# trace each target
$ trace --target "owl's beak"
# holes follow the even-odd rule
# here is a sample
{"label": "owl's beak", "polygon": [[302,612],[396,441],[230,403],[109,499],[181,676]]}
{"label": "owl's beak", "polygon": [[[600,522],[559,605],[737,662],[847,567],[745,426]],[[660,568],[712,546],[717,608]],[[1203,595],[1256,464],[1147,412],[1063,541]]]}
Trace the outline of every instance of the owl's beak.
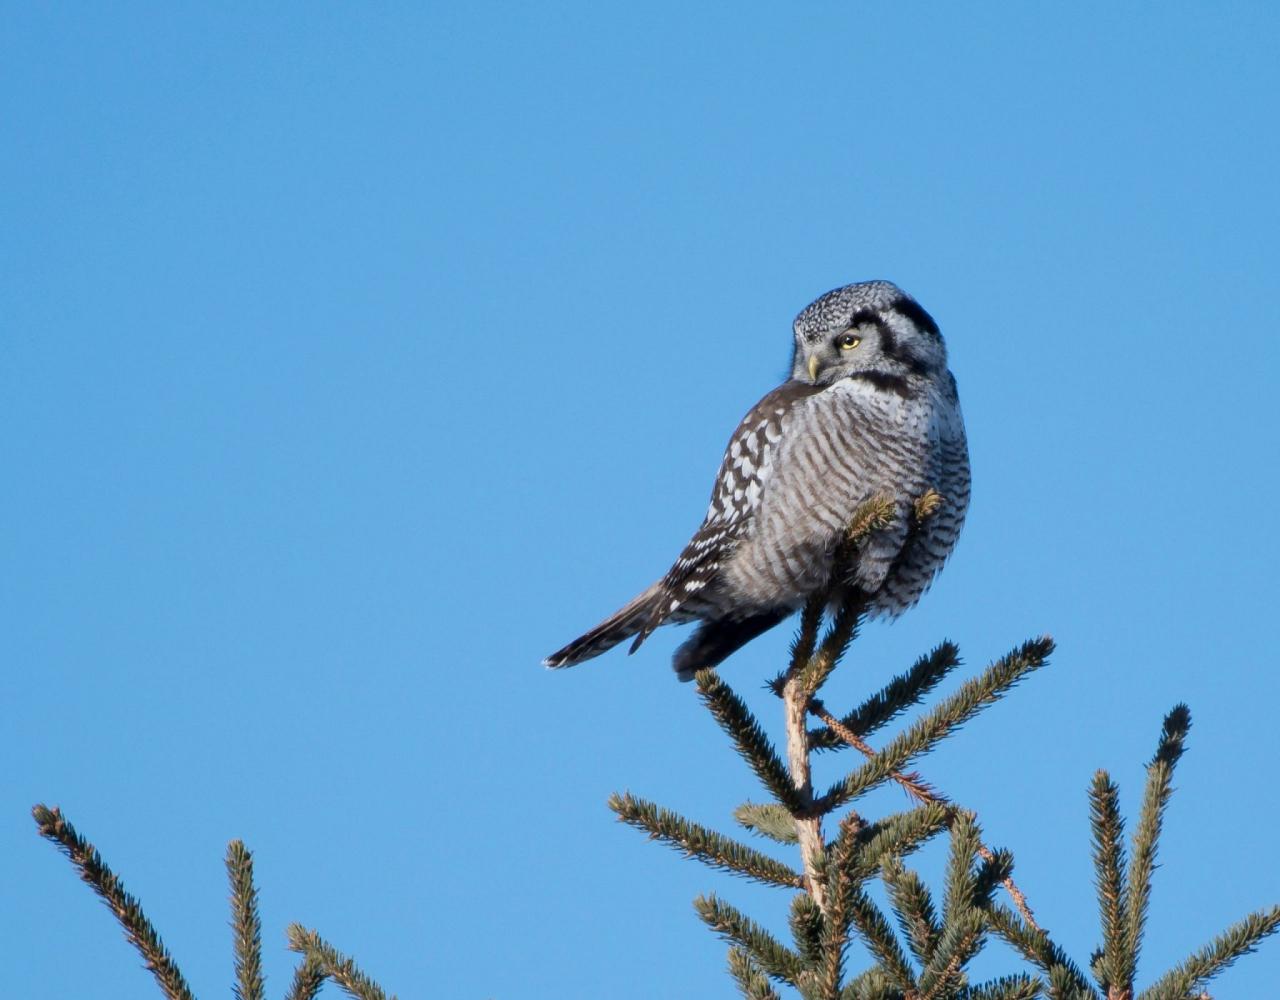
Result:
{"label": "owl's beak", "polygon": [[819,359],[816,353],[808,358],[808,371],[812,381],[816,381],[819,364]]}

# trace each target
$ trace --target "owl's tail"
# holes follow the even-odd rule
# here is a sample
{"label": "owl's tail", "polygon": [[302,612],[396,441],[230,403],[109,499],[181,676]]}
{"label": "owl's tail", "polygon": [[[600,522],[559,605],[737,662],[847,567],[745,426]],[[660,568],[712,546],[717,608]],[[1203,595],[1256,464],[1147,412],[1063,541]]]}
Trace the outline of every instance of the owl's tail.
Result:
{"label": "owl's tail", "polygon": [[544,666],[551,668],[562,668],[578,664],[601,654],[628,638],[639,633],[650,622],[661,599],[662,581],[658,581],[600,624],[542,661]]}

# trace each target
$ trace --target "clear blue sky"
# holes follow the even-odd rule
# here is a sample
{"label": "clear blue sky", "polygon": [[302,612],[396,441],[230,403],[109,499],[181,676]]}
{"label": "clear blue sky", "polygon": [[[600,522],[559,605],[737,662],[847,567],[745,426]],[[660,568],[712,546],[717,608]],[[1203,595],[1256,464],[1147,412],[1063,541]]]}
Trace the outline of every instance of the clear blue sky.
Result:
{"label": "clear blue sky", "polygon": [[[1164,711],[1185,699],[1196,721],[1171,810],[1144,968],[1152,975],[1249,910],[1280,901],[1276,620],[1278,307],[1280,16],[1272,3],[1004,4],[608,5],[9,5],[0,46],[0,460],[3,464],[0,870],[8,995],[136,998],[153,989],[105,910],[32,828],[31,803],[59,803],[141,897],[201,998],[230,995],[231,961],[222,855],[240,836],[256,854],[272,996],[288,984],[287,922],[313,925],[402,998],[729,996],[723,948],[694,918],[690,897],[712,888],[780,927],[786,900],[683,861],[611,820],[606,796],[627,788],[727,829],[731,807],[759,790],[668,660],[679,632],[557,675],[537,663],[664,570],[700,517],[723,443],[741,414],[786,371],[792,315],[818,293],[852,280],[889,277],[921,299],[947,333],[973,445],[974,506],[955,558],[920,607],[896,624],[871,626],[828,701],[845,707],[946,636],[975,667],[1045,630],[1060,640],[1054,663],[922,764],[928,777],[979,812],[990,840],[1015,851],[1020,880],[1044,921],[1083,962],[1096,940],[1084,791],[1095,767],[1111,767],[1132,814]],[[773,718],[759,684],[780,666],[785,628],[730,661],[725,674]],[[1280,973],[1280,941],[1224,976],[1220,996],[1269,996]],[[988,971],[1017,965],[993,946]]]}

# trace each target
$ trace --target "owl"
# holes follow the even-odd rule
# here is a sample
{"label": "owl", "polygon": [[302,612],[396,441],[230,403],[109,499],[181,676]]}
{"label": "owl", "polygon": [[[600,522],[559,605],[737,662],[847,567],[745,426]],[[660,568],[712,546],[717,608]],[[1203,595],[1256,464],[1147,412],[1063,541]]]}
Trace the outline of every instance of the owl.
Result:
{"label": "owl", "polygon": [[[673,665],[681,680],[721,662],[746,643],[783,621],[816,593],[853,588],[870,616],[895,617],[918,602],[952,551],[965,518],[970,490],[968,448],[955,379],[948,369],[946,347],[936,322],[916,301],[887,280],[847,285],[820,296],[795,317],[791,378],[763,397],[746,415],[730,439],[715,480],[705,518],[668,572],[610,617],[544,660],[546,667],[566,667],[589,659],[632,637],[631,653],[661,624],[698,622],[696,629],[675,653]],[[851,563],[834,575],[836,552],[858,507],[877,497],[892,500],[897,516],[861,541]],[[914,522],[914,502],[932,489],[942,501],[930,517]]]}

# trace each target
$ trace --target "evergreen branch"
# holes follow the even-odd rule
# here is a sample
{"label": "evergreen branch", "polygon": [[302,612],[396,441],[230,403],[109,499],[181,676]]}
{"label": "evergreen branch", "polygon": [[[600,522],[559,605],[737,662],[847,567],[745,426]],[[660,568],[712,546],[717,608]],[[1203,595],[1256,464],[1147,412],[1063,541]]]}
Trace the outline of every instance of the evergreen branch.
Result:
{"label": "evergreen branch", "polygon": [[976,985],[963,990],[959,995],[959,1000],[1035,1000],[1040,997],[1044,984],[1039,980],[1026,975],[1014,975]]}
{"label": "evergreen branch", "polygon": [[257,904],[257,892],[254,884],[252,855],[240,840],[234,840],[228,845],[226,863],[231,889],[233,939],[237,984],[232,991],[236,1000],[264,1000],[264,986],[261,965],[261,926]]}
{"label": "evergreen branch", "polygon": [[[958,646],[950,642],[944,642],[928,654],[922,657],[906,672],[896,677],[878,692],[840,720],[844,728],[864,738],[869,737],[900,714],[924,699],[949,672],[960,665]],[[810,746],[820,751],[839,749],[843,738],[828,724],[827,728],[814,730],[809,733]]]}
{"label": "evergreen branch", "polygon": [[960,983],[963,968],[972,958],[981,945],[985,929],[985,918],[981,911],[972,907],[955,915],[944,924],[944,929],[933,957],[920,979],[920,1000],[935,1000]]}
{"label": "evergreen branch", "polygon": [[1053,640],[1044,637],[1028,642],[991,665],[980,677],[970,680],[927,715],[897,737],[883,750],[843,780],[833,785],[821,802],[824,810],[834,809],[869,791],[890,778],[913,758],[927,752],[984,708],[999,699],[1027,674],[1044,665],[1053,648]]}
{"label": "evergreen branch", "polygon": [[892,984],[905,993],[910,993],[916,989],[915,977],[909,961],[883,912],[860,887],[851,886],[849,890],[848,911],[852,923]]}
{"label": "evergreen branch", "polygon": [[808,805],[794,785],[786,767],[776,753],[763,729],[744,703],[713,669],[697,672],[695,679],[701,697],[718,722],[734,742],[737,750],[771,794],[795,815],[807,812]]}
{"label": "evergreen branch", "polygon": [[993,852],[979,844],[978,855],[982,860],[975,882],[975,892],[974,905],[983,910],[989,908],[997,885],[1008,885],[1012,882],[1013,858],[1012,853],[1002,849]]}
{"label": "evergreen branch", "polygon": [[92,844],[81,837],[56,807],[52,809],[38,803],[32,810],[39,834],[57,845],[79,871],[80,876],[99,896],[113,913],[168,1000],[194,1000],[189,987],[137,900],[126,892],[123,883],[108,867]]}
{"label": "evergreen branch", "polygon": [[824,916],[820,969],[822,977],[818,985],[822,997],[838,1000],[844,976],[844,961],[851,925],[856,919],[855,911],[861,906],[854,898],[866,876],[854,872],[860,834],[865,830],[865,824],[857,813],[851,812],[842,819],[839,832],[826,858],[823,870],[827,901]]}
{"label": "evergreen branch", "polygon": [[608,805],[623,822],[649,833],[650,837],[660,841],[716,869],[737,874],[758,882],[792,888],[804,888],[804,881],[798,873],[786,865],[760,852],[629,793],[615,794],[608,799]]}
{"label": "evergreen branch", "polygon": [[981,945],[985,930],[985,920],[980,904],[989,904],[990,894],[1003,872],[995,859],[984,862],[982,878],[975,871],[975,864],[981,844],[980,832],[973,814],[963,810],[957,812],[951,829],[951,847],[946,873],[942,931],[932,955],[921,977],[922,1000],[932,1000],[962,983],[962,971]]}
{"label": "evergreen branch", "polygon": [[[877,756],[876,751],[855,732],[845,727],[843,721],[835,719],[828,711],[820,700],[815,698],[810,700],[810,711],[827,724],[827,730],[835,734],[845,744],[860,751],[869,759],[873,759]],[[946,802],[947,798],[927,784],[917,772],[905,774],[895,770],[889,777],[905,789],[910,796],[921,802]]]}
{"label": "evergreen branch", "polygon": [[757,803],[747,802],[735,809],[733,816],[740,825],[748,830],[783,844],[795,844],[799,840],[792,816],[783,806],[775,803]]}
{"label": "evergreen branch", "polygon": [[1173,771],[1185,748],[1185,741],[1191,725],[1190,711],[1185,704],[1179,704],[1165,717],[1157,749],[1147,768],[1147,781],[1137,829],[1134,834],[1128,881],[1129,898],[1128,903],[1127,949],[1136,968],[1144,934],[1151,889],[1164,813],[1171,796]]}
{"label": "evergreen branch", "polygon": [[952,821],[953,814],[951,809],[941,803],[930,803],[915,809],[892,815],[863,828],[857,834],[857,842],[850,860],[849,875],[857,881],[873,876],[889,859],[899,860],[911,854],[928,840],[948,827]]}
{"label": "evergreen branch", "polygon": [[944,882],[945,890],[943,912],[944,933],[955,920],[975,908],[977,882],[974,872],[974,862],[982,840],[973,813],[961,809],[957,814],[951,830],[951,846]]}
{"label": "evergreen branch", "polygon": [[836,612],[834,619],[816,652],[803,664],[799,672],[799,686],[806,695],[811,696],[823,685],[846,652],[849,645],[856,636],[859,623],[866,606],[865,600],[854,597],[843,602]]}
{"label": "evergreen branch", "polygon": [[[1036,921],[1024,894],[1012,877],[1012,867],[1010,862],[1009,872],[1002,878],[1002,885],[1013,901],[1022,918],[1030,929],[1043,933],[1043,929]],[[980,845],[978,854],[985,861],[994,861],[994,854],[984,845]]]}
{"label": "evergreen branch", "polygon": [[[838,664],[856,635],[866,605],[865,600],[853,596],[840,605],[821,643],[817,644],[817,627],[821,622],[821,613],[827,603],[827,597],[824,593],[807,601],[802,618],[802,629],[792,647],[792,658],[789,668],[770,682],[769,687],[777,696],[782,697],[784,685],[790,677],[799,677],[802,689],[811,695],[821,687]],[[819,617],[815,619],[808,616],[812,607],[817,607]]]}
{"label": "evergreen branch", "polygon": [[[926,804],[947,804],[947,798],[933,788],[917,773],[904,774],[895,771],[890,777],[902,786],[914,798]],[[841,721],[833,719],[818,699],[812,699],[811,710],[828,724],[828,730],[836,733],[839,738],[869,758],[876,757],[875,751],[854,733],[846,729]],[[1024,919],[1031,928],[1040,929],[1025,896],[1010,875],[1004,879],[1003,884]],[[983,859],[989,861],[993,858],[991,851],[983,845],[979,845],[978,853]]]}
{"label": "evergreen branch", "polygon": [[809,596],[802,609],[799,629],[791,645],[789,668],[770,682],[770,688],[781,698],[783,685],[787,676],[800,670],[813,656],[816,648],[818,636],[827,601],[826,592],[819,592]]}
{"label": "evergreen branch", "polygon": [[741,993],[745,1000],[780,1000],[779,995],[773,989],[767,978],[755,963],[747,951],[735,945],[728,950],[728,965],[730,973],[738,985]]}
{"label": "evergreen branch", "polygon": [[987,911],[987,917],[993,930],[1023,955],[1026,959],[1046,973],[1050,980],[1048,995],[1052,1000],[1097,1000],[1097,994],[1080,970],[1057,944],[1041,929],[1030,926],[1010,909],[994,904]]}
{"label": "evergreen branch", "polygon": [[840,838],[834,846],[830,857],[823,867],[825,878],[825,906],[823,910],[823,934],[820,944],[820,961],[816,966],[817,978],[815,993],[824,1000],[837,1000],[844,977],[844,962],[849,936],[851,918],[850,905],[853,885],[844,872],[847,857],[840,847],[845,838]]}
{"label": "evergreen branch", "polygon": [[789,921],[793,937],[802,960],[807,967],[818,967],[822,961],[822,947],[825,931],[825,919],[822,912],[809,894],[802,892],[793,897]]}
{"label": "evergreen branch", "polygon": [[284,1000],[314,1000],[323,985],[326,978],[321,964],[313,957],[308,954],[299,964],[295,970],[294,979]]}
{"label": "evergreen branch", "polygon": [[998,885],[1009,877],[1012,864],[1011,856],[1005,851],[994,852],[989,859],[984,860],[975,875],[972,864],[982,848],[975,825],[971,822],[954,834],[951,870],[948,876],[948,898],[942,931],[921,979],[922,1000],[943,996],[945,991],[964,985],[963,970],[982,947],[986,934],[986,911],[991,905],[991,897]]}
{"label": "evergreen branch", "polygon": [[1274,907],[1267,911],[1255,912],[1229,928],[1208,945],[1163,977],[1141,995],[1139,1000],[1183,1000],[1212,978],[1227,968],[1238,958],[1253,951],[1262,940],[1280,929],[1280,907]]}
{"label": "evergreen branch", "polygon": [[1078,972],[1073,972],[1063,965],[1056,965],[1049,972],[1049,982],[1046,989],[1047,1000],[1096,1000],[1097,996],[1096,992],[1079,978]]}
{"label": "evergreen branch", "polygon": [[913,955],[921,966],[927,966],[936,950],[941,932],[931,894],[921,878],[913,871],[907,869],[895,858],[886,858],[882,868],[882,877],[899,927]]}
{"label": "evergreen branch", "polygon": [[1101,961],[1098,965],[1099,985],[1104,994],[1113,990],[1131,995],[1134,966],[1128,934],[1128,897],[1124,879],[1123,821],[1119,809],[1118,789],[1106,772],[1100,770],[1095,774],[1090,791],[1090,805],[1097,889],[1103,937]]}
{"label": "evergreen branch", "polygon": [[[384,991],[355,965],[354,961],[337,951],[314,931],[308,930],[295,923],[286,928],[290,949],[303,955],[322,970],[325,977],[331,980],[356,1000],[388,1000]],[[389,1000],[397,1000],[393,995]]]}
{"label": "evergreen branch", "polygon": [[713,895],[697,897],[693,902],[698,915],[712,930],[729,943],[743,949],[771,977],[798,988],[804,971],[804,966],[798,954],[783,945],[767,931],[736,908]]}
{"label": "evergreen branch", "polygon": [[856,977],[842,991],[840,1000],[901,1000],[903,993],[895,987],[879,966],[873,966]]}

